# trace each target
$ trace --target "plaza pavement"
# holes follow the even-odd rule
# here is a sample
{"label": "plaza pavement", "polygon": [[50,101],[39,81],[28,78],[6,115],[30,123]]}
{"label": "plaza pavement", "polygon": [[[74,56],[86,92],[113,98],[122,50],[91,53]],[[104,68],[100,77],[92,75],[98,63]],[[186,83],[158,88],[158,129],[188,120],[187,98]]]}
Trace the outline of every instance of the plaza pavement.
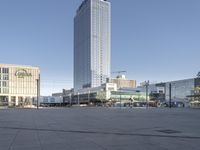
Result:
{"label": "plaza pavement", "polygon": [[159,109],[155,108],[143,109],[95,108],[75,108],[45,109],[35,110],[37,109],[0,109],[0,150],[200,150],[200,109],[191,109],[187,108],[183,109],[164,109]]}

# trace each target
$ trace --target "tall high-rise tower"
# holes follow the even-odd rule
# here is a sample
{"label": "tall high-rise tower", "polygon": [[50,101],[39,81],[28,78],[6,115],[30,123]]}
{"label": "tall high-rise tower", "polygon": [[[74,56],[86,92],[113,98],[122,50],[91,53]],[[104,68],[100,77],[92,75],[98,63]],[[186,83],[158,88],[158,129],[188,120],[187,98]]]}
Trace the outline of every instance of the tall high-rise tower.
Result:
{"label": "tall high-rise tower", "polygon": [[110,60],[111,42],[111,9],[110,3],[106,0],[84,0],[78,9],[75,16],[74,21],[74,88],[75,92],[78,90],[83,88],[96,87],[106,82],[106,79],[110,77],[111,64]]}

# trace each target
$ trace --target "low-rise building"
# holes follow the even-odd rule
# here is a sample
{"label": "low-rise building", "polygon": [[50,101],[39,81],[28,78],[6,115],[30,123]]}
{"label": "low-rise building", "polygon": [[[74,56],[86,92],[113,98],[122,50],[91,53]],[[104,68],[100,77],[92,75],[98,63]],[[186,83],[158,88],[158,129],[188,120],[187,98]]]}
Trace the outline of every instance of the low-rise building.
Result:
{"label": "low-rise building", "polygon": [[63,97],[61,96],[42,96],[39,98],[39,102],[40,106],[47,106],[45,107],[49,106],[47,107],[52,106],[64,106],[63,99]]}
{"label": "low-rise building", "polygon": [[[155,100],[164,101],[169,101],[170,99],[170,90],[171,92],[171,100],[173,101],[177,101],[184,102],[186,105],[189,104],[192,99],[192,97],[196,97],[195,94],[195,89],[198,87],[200,87],[200,78],[190,78],[192,79],[187,79],[174,81],[164,82],[163,83],[151,84],[148,87],[148,95],[157,95],[157,99]],[[135,89],[141,92],[146,92],[146,86],[144,85],[145,86],[140,86]],[[170,89],[170,85],[171,83],[171,87]]]}

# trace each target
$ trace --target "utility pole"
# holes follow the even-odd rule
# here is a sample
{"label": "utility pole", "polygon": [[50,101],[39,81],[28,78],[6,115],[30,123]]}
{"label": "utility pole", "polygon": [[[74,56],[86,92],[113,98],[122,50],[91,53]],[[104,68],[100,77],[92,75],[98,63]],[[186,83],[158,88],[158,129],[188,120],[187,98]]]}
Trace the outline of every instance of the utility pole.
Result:
{"label": "utility pole", "polygon": [[39,109],[39,104],[40,90],[40,73],[37,80],[36,78],[37,84],[37,109]]}
{"label": "utility pole", "polygon": [[171,93],[172,86],[171,88],[171,83],[169,83],[169,106],[171,109],[171,102],[172,98],[170,97],[172,96]]}

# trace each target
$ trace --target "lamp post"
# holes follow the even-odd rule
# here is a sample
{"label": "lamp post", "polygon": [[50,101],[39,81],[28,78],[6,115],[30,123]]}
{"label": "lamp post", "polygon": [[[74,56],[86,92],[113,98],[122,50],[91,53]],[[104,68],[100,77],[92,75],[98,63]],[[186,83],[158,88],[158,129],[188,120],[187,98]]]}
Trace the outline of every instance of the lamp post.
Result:
{"label": "lamp post", "polygon": [[72,105],[72,100],[71,93],[69,94],[70,98],[70,108]]}
{"label": "lamp post", "polygon": [[133,101],[132,97],[130,98],[131,102],[131,109],[133,106]]}
{"label": "lamp post", "polygon": [[122,106],[121,93],[121,88],[119,88],[120,100],[120,110]]}
{"label": "lamp post", "polygon": [[147,81],[145,81],[146,93],[146,108],[148,108],[148,90],[149,84],[149,80]]}
{"label": "lamp post", "polygon": [[78,105],[80,105],[79,96],[79,91],[78,94]]}
{"label": "lamp post", "polygon": [[121,90],[120,92],[120,110],[122,106],[121,95]]}
{"label": "lamp post", "polygon": [[40,90],[40,73],[37,80],[36,78],[37,84],[37,109],[39,109],[39,104]]}
{"label": "lamp post", "polygon": [[171,92],[172,86],[171,85],[173,84],[169,83],[169,106],[171,109],[171,104],[172,96]]}
{"label": "lamp post", "polygon": [[90,89],[88,92],[88,106],[90,102]]}

